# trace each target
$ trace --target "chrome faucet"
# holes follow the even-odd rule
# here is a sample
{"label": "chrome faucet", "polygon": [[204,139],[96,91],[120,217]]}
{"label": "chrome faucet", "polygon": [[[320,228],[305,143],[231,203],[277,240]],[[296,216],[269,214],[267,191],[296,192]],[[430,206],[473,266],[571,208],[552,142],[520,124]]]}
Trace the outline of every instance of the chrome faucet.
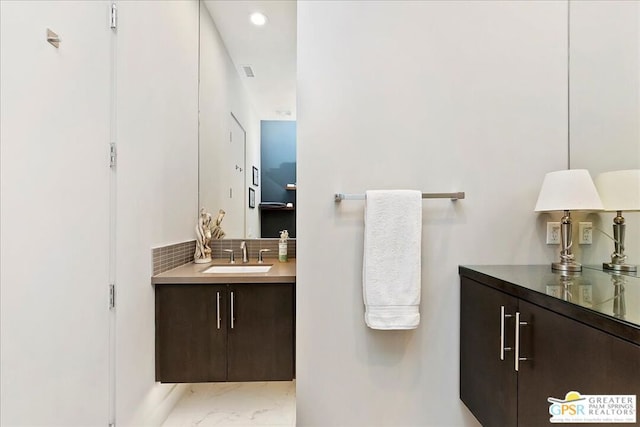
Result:
{"label": "chrome faucet", "polygon": [[245,241],[242,241],[240,245],[240,249],[242,253],[242,262],[244,263],[248,263],[249,260],[248,259],[247,246]]}
{"label": "chrome faucet", "polygon": [[234,253],[233,249],[224,249],[224,252],[228,252],[230,255],[230,259],[229,263],[231,264],[235,264],[235,260]]}
{"label": "chrome faucet", "polygon": [[268,252],[271,250],[269,249],[260,249],[258,255],[258,261],[256,261],[260,264],[264,263],[263,258],[263,254],[264,252]]}

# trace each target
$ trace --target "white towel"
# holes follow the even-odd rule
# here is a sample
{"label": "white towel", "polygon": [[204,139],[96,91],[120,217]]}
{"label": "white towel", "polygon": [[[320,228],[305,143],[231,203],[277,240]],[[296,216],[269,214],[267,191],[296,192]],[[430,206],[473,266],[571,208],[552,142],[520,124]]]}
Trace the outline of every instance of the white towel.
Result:
{"label": "white towel", "polygon": [[371,329],[392,330],[415,329],[420,321],[419,307],[421,291],[421,241],[422,207],[421,192],[410,190],[374,190],[366,192],[363,273],[363,289],[365,308],[365,322]]}

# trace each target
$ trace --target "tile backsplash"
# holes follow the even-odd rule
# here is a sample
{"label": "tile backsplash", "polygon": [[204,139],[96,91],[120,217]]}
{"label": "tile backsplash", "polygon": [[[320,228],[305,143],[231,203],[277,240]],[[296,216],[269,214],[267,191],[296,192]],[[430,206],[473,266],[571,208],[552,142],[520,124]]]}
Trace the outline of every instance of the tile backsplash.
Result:
{"label": "tile backsplash", "polygon": [[153,275],[161,273],[180,266],[193,261],[193,257],[195,252],[196,242],[195,240],[185,242],[152,249]]}
{"label": "tile backsplash", "polygon": [[[214,260],[226,260],[230,257],[223,249],[234,249],[236,260],[241,258],[240,246],[241,242],[245,241],[247,245],[249,259],[251,263],[257,261],[258,253],[260,249],[269,249],[269,251],[263,254],[264,259],[278,258],[278,238],[265,238],[263,239],[223,239],[211,241],[210,246],[212,250],[212,256]],[[196,243],[195,239],[186,242],[164,246],[162,247],[152,248],[153,276],[188,263],[193,261]],[[296,239],[291,237],[288,241],[288,258],[296,258]]]}
{"label": "tile backsplash", "polygon": [[[226,249],[234,249],[236,260],[240,259],[240,245],[243,240],[247,243],[249,261],[253,262],[257,261],[258,253],[260,249],[269,249],[269,252],[264,253],[263,256],[266,259],[278,257],[278,250],[279,238],[263,238],[261,239],[227,239],[215,240],[210,243],[214,260],[225,260],[229,258],[229,254],[223,251]],[[288,241],[288,258],[296,258],[296,239],[291,237]]]}

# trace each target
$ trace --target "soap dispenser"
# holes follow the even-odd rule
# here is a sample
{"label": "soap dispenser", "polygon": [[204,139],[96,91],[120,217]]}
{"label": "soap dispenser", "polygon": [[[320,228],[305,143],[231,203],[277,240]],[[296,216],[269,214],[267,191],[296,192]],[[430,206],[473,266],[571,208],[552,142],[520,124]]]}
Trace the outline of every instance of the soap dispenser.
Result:
{"label": "soap dispenser", "polygon": [[289,235],[287,230],[283,230],[280,232],[279,249],[279,253],[278,258],[280,262],[287,262],[288,260],[288,242],[287,242]]}

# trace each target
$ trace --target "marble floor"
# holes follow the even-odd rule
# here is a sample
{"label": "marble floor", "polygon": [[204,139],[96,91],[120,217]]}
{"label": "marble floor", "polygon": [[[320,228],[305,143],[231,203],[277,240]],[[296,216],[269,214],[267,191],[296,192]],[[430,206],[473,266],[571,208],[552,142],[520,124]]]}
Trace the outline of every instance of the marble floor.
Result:
{"label": "marble floor", "polygon": [[261,382],[239,383],[208,383],[192,384],[164,422],[162,427],[187,427],[196,426],[200,427],[213,426],[295,426],[296,411],[295,400],[295,381],[290,382]]}

